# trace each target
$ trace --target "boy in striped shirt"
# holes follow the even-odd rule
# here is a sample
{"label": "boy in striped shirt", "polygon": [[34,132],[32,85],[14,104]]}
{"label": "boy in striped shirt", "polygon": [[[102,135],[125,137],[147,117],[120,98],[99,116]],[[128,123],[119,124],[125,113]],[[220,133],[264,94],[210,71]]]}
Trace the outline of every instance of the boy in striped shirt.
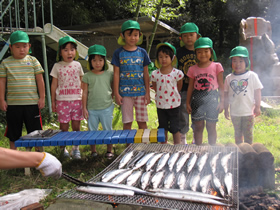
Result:
{"label": "boy in striped shirt", "polygon": [[28,55],[31,45],[27,33],[20,31],[14,31],[10,37],[10,50],[12,55],[2,61],[0,68],[0,109],[6,112],[7,126],[5,136],[9,138],[10,142],[10,149],[16,149],[14,142],[19,139],[22,134],[23,121],[27,131],[29,133],[35,130],[42,130],[42,122],[40,113],[40,109],[44,108],[45,104],[45,86],[43,76],[42,74],[44,71],[40,63],[35,57]]}

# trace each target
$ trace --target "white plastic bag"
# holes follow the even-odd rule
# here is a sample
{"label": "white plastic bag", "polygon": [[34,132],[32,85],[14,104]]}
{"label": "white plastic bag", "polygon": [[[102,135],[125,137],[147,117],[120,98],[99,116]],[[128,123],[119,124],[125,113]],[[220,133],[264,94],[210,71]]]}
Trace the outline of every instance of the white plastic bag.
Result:
{"label": "white plastic bag", "polygon": [[27,189],[16,193],[10,194],[0,197],[0,210],[17,210],[28,205],[39,202],[39,201],[47,196],[52,190],[50,189]]}

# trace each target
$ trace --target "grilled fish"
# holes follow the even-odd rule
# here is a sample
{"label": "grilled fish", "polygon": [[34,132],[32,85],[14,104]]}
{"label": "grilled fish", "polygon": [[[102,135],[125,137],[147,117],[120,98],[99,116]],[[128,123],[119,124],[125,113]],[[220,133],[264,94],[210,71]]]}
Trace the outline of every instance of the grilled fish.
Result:
{"label": "grilled fish", "polygon": [[213,185],[217,192],[218,191],[221,195],[223,197],[225,197],[225,192],[223,188],[219,179],[214,175],[213,176]]}
{"label": "grilled fish", "polygon": [[120,183],[130,175],[131,175],[131,174],[133,171],[133,169],[129,170],[127,170],[117,175],[112,181],[112,183],[118,184]]}
{"label": "grilled fish", "polygon": [[176,163],[176,172],[178,173],[182,168],[189,157],[190,157],[191,153],[189,152],[184,154],[178,159],[178,161]]}
{"label": "grilled fish", "polygon": [[217,161],[219,158],[221,152],[219,152],[215,155],[214,155],[210,161],[210,166],[213,174],[215,174],[217,166]]}
{"label": "grilled fish", "polygon": [[143,156],[145,157],[143,157],[138,161],[137,162],[133,168],[134,170],[139,168],[146,164],[149,159],[156,154],[154,152],[150,152],[152,153],[149,153],[145,155]]}
{"label": "grilled fish", "polygon": [[206,162],[208,158],[209,154],[207,151],[205,154],[204,154],[198,159],[197,164],[198,171],[201,172],[206,163]]}
{"label": "grilled fish", "polygon": [[124,167],[131,159],[132,158],[134,153],[132,152],[134,151],[129,151],[131,152],[126,153],[120,161],[118,168],[120,169]]}
{"label": "grilled fish", "polygon": [[177,160],[178,159],[181,152],[176,152],[172,154],[168,161],[169,172],[170,171],[172,171],[175,164]]}
{"label": "grilled fish", "polygon": [[175,174],[176,173],[173,172],[169,173],[166,177],[164,181],[164,188],[167,188],[168,189],[172,187],[174,183],[175,179]]}
{"label": "grilled fish", "polygon": [[230,195],[232,191],[233,185],[233,177],[231,173],[229,172],[225,174],[224,181],[227,191],[228,195]]}
{"label": "grilled fish", "polygon": [[185,188],[186,182],[187,180],[185,175],[182,171],[182,173],[180,173],[177,179],[177,184],[179,187],[179,189],[184,190]]}
{"label": "grilled fish", "polygon": [[211,180],[212,180],[212,175],[210,174],[208,175],[206,175],[201,179],[199,185],[200,183],[200,186],[202,193],[207,193],[207,190]]}
{"label": "grilled fish", "polygon": [[197,191],[198,185],[199,185],[200,177],[200,173],[195,174],[197,175],[192,176],[191,180],[190,181],[190,187],[192,191]]}
{"label": "grilled fish", "polygon": [[107,182],[111,179],[116,176],[120,173],[125,171],[128,169],[115,169],[113,170],[108,172],[103,175],[101,179],[103,183],[104,182]]}
{"label": "grilled fish", "polygon": [[146,164],[146,171],[149,171],[160,158],[162,157],[163,153],[158,153],[160,154],[155,154],[154,156],[150,158]]}
{"label": "grilled fish", "polygon": [[158,171],[160,172],[155,172],[157,173],[153,176],[151,180],[153,188],[154,189],[158,188],[158,187],[162,180],[165,173],[164,171]]}
{"label": "grilled fish", "polygon": [[233,152],[228,153],[230,154],[224,155],[221,159],[221,164],[223,168],[225,173],[229,172],[228,171],[228,162],[231,157],[231,156]]}
{"label": "grilled fish", "polygon": [[142,171],[135,171],[130,175],[129,175],[126,181],[126,184],[130,186],[136,185],[135,184],[141,176],[142,175]]}
{"label": "grilled fish", "polygon": [[187,172],[190,173],[194,166],[198,158],[197,154],[195,152],[188,161],[187,166]]}
{"label": "grilled fish", "polygon": [[164,168],[164,167],[169,159],[170,155],[169,153],[167,153],[163,154],[163,155],[160,159],[158,163],[156,168],[156,172],[157,172]]}
{"label": "grilled fish", "polygon": [[148,171],[144,173],[143,174],[141,177],[141,187],[143,190],[148,186],[152,172],[153,171]]}
{"label": "grilled fish", "polygon": [[132,168],[138,160],[140,160],[145,154],[145,152],[143,151],[141,151],[137,154],[136,154],[134,158],[128,162],[126,168]]}

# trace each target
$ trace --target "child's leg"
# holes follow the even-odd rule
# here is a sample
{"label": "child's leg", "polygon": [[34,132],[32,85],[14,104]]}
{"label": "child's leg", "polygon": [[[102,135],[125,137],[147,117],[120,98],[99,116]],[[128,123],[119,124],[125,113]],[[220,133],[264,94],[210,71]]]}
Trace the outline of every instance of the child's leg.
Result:
{"label": "child's leg", "polygon": [[180,132],[176,132],[178,133],[173,134],[173,140],[175,145],[178,144],[182,144],[181,141],[181,136]]}
{"label": "child's leg", "polygon": [[[72,120],[72,124],[71,122],[72,126],[72,130],[75,131],[80,131],[80,121],[78,120]],[[72,150],[79,150],[79,145],[76,145],[72,147]]]}
{"label": "child's leg", "polygon": [[241,117],[233,116],[231,116],[231,119],[234,127],[235,143],[238,144],[242,143],[243,141],[242,126],[242,124]]}
{"label": "child's leg", "polygon": [[254,116],[245,116],[243,117],[242,118],[242,132],[244,136],[244,141],[249,144],[252,144],[253,142],[253,130],[254,120]]}
{"label": "child's leg", "polygon": [[211,146],[212,145],[216,144],[217,135],[216,128],[216,122],[212,122],[206,121],[206,127],[208,134],[208,142]]}
{"label": "child's leg", "polygon": [[[100,115],[99,114],[100,121],[102,125],[103,130],[112,130],[112,124],[113,116],[114,104],[111,105],[111,106],[103,110],[99,113]],[[107,147],[107,152],[107,156],[111,154],[108,154],[108,153],[112,153],[113,144],[112,146],[112,144],[108,144]],[[112,157],[112,154],[111,155]]]}
{"label": "child's leg", "polygon": [[123,130],[131,130],[132,122],[128,123],[123,123]]}
{"label": "child's leg", "polygon": [[160,144],[167,144],[168,140],[168,130],[166,130],[164,131],[165,135],[165,141]]}
{"label": "child's leg", "polygon": [[17,148],[15,146],[15,142],[11,141],[9,141],[10,145],[10,149],[17,150]]}
{"label": "child's leg", "polygon": [[137,121],[138,127],[140,129],[147,129],[147,126],[146,122],[141,122]]}
{"label": "child's leg", "polygon": [[204,120],[200,120],[202,121],[195,121],[193,122],[195,126],[194,135],[195,140],[195,144],[198,145],[202,144],[203,136],[204,124]]}

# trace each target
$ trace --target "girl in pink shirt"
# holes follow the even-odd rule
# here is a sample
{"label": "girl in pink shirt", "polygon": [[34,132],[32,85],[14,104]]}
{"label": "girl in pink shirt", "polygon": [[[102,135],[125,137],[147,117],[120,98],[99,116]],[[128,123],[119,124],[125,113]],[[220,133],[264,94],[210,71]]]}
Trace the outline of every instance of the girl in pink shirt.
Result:
{"label": "girl in pink shirt", "polygon": [[188,113],[192,115],[192,121],[195,127],[194,132],[195,143],[198,145],[202,144],[203,132],[205,125],[206,120],[206,127],[208,134],[208,143],[212,145],[216,143],[217,134],[216,129],[216,123],[218,120],[218,116],[223,110],[224,99],[223,76],[223,68],[221,64],[211,61],[216,59],[216,55],[213,49],[213,44],[211,39],[207,37],[203,37],[198,39],[194,44],[197,61],[199,62],[195,65],[190,67],[187,75],[189,78],[189,85],[187,93],[187,109]]}

